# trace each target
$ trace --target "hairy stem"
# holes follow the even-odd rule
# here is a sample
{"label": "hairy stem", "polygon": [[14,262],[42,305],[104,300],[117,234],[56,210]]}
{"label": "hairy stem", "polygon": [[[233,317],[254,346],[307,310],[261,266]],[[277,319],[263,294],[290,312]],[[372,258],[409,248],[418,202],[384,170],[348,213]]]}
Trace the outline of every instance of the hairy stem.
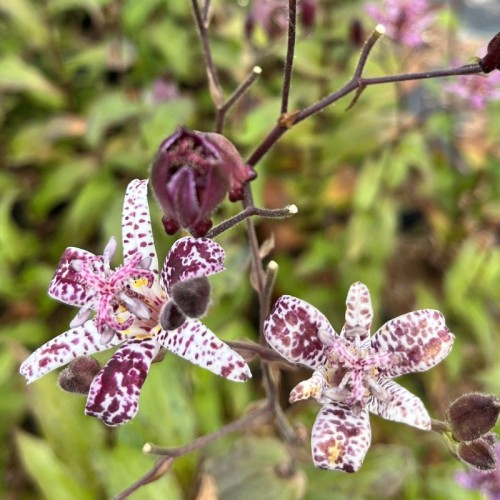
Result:
{"label": "hairy stem", "polygon": [[284,73],[282,91],[281,114],[288,112],[288,105],[291,82],[295,49],[296,33],[296,22],[297,0],[289,0],[288,17],[288,37],[287,50]]}
{"label": "hairy stem", "polygon": [[198,438],[187,445],[175,448],[163,448],[150,443],[146,443],[143,448],[144,453],[148,454],[171,457],[178,457],[202,448],[224,436],[236,431],[243,429],[249,425],[254,420],[260,417],[272,414],[272,409],[267,404],[250,412],[234,422],[232,422],[212,433]]}

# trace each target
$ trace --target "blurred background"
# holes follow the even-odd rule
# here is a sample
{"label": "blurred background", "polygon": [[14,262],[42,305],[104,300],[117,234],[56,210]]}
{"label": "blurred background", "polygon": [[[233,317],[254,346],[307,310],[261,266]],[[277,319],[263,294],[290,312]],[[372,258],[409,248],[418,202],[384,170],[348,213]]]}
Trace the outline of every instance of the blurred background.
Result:
{"label": "blurred background", "polygon": [[[187,0],[10,0],[0,4],[0,437],[0,497],[7,499],[104,499],[120,493],[155,463],[140,451],[146,440],[165,447],[178,447],[235,419],[264,395],[257,362],[251,364],[254,377],[247,385],[230,383],[171,355],[153,366],[142,392],[138,417],[120,429],[110,429],[83,413],[85,399],[59,390],[54,372],[27,387],[18,372],[19,364],[38,346],[67,329],[76,311],[47,297],[47,287],[64,248],[74,245],[99,254],[111,235],[120,236],[121,211],[126,184],[133,178],[146,178],[157,146],[181,124],[202,131],[213,130],[214,111],[208,91],[201,50]],[[258,179],[252,184],[258,207],[278,208],[294,202],[300,213],[289,221],[257,221],[260,241],[274,237],[272,257],[280,266],[275,293],[299,296],[324,312],[338,331],[342,328],[346,294],[353,281],[363,281],[371,290],[376,325],[417,308],[436,308],[443,312],[456,339],[452,355],[430,372],[401,378],[401,383],[422,398],[433,418],[442,418],[450,402],[465,392],[475,390],[500,394],[500,343],[497,324],[500,318],[500,105],[490,79],[474,76],[467,82],[449,79],[371,87],[348,112],[349,96],[288,132],[257,167]],[[329,499],[334,498],[473,499],[482,497],[457,485],[454,474],[465,467],[451,457],[439,436],[372,417],[373,445],[360,472],[353,476],[313,469],[308,447],[289,449],[280,442],[270,426],[257,422],[244,434],[231,435],[202,450],[176,460],[170,473],[134,494],[133,499]],[[229,115],[224,132],[246,158],[278,119],[285,41],[282,7],[259,1],[213,0],[210,31],[213,54],[227,97],[258,63],[263,75]],[[290,109],[303,108],[340,87],[352,74],[361,43],[377,22],[357,0],[302,1],[314,8],[301,16]],[[410,47],[384,36],[372,53],[364,74],[374,76],[468,64],[481,55],[500,24],[500,9],[496,1],[430,3],[429,20],[417,45]],[[257,339],[258,309],[248,272],[249,254],[244,228],[237,227],[217,239],[227,252],[226,272],[212,278],[213,304],[204,322],[223,340]],[[284,371],[281,400],[291,421],[309,432],[319,407],[313,400],[287,408],[288,392],[308,371]],[[158,254],[164,257],[174,239],[163,234],[159,209],[150,199]],[[225,203],[215,215],[215,223],[239,212],[239,204]]]}

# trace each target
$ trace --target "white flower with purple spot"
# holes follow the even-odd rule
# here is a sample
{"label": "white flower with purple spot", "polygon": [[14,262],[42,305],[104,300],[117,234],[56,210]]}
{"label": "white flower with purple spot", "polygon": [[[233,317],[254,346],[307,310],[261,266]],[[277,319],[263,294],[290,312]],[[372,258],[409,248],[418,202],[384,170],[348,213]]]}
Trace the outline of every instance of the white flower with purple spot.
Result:
{"label": "white flower with purple spot", "polygon": [[[185,237],[176,241],[168,254],[160,275],[152,232],[147,197],[147,180],[133,180],[127,188],[122,216],[122,228],[124,265],[111,271],[110,260],[116,248],[116,242],[112,238],[101,257],[77,248],[68,248],[64,253],[49,288],[50,295],[68,304],[80,307],[80,311],[70,325],[71,329],[48,342],[37,350],[21,365],[20,372],[30,383],[79,356],[87,356],[120,345],[117,351],[92,381],[85,409],[86,414],[96,416],[109,426],[124,424],[135,416],[138,410],[139,394],[153,360],[163,347],[195,364],[233,381],[246,381],[252,374],[241,356],[226,345],[198,320],[208,304],[208,283],[205,277],[223,271],[224,250],[210,239]],[[190,293],[194,299],[202,302],[202,308],[189,304]],[[184,300],[182,308],[174,302],[176,296]],[[171,313],[166,325],[164,318],[167,308]]]}
{"label": "white flower with purple spot", "polygon": [[298,384],[290,393],[290,403],[312,397],[323,405],[312,429],[312,454],[315,467],[355,473],[361,466],[371,441],[369,411],[386,419],[404,423],[425,430],[431,429],[431,420],[421,400],[390,379],[407,373],[425,371],[443,360],[451,350],[454,337],[446,326],[443,315],[437,310],[419,310],[401,316],[386,323],[370,338],[370,330],[373,314],[369,292],[364,284],[357,282],[352,285],[347,295],[345,323],[339,336],[324,315],[308,303],[290,296],[281,296],[264,326],[264,334],[270,345],[289,362],[303,364],[315,370],[311,378]]}

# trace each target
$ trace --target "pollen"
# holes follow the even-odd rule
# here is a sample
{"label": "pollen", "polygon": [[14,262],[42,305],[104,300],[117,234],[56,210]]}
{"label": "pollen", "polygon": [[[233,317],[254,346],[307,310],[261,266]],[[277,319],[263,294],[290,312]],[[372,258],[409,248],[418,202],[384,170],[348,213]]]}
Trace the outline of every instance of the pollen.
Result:
{"label": "pollen", "polygon": [[343,449],[343,448],[340,442],[334,441],[328,448],[328,461],[332,466],[336,464],[338,460],[342,453]]}
{"label": "pollen", "polygon": [[133,287],[140,288],[147,286],[148,282],[148,281],[146,278],[142,277],[141,278],[134,280],[133,281]]}

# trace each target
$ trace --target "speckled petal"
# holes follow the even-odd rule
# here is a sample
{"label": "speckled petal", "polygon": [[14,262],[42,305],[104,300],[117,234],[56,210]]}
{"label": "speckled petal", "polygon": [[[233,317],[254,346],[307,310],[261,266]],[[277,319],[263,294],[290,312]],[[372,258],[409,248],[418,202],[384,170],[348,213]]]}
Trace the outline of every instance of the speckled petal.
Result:
{"label": "speckled petal", "polygon": [[87,356],[97,352],[103,351],[117,345],[123,341],[123,335],[116,333],[111,341],[105,344],[100,344],[101,334],[97,332],[94,321],[90,320],[80,327],[69,330],[51,340],[39,348],[28,357],[22,364],[20,368],[20,372],[26,379],[29,384],[55,369],[65,365],[78,356]]}
{"label": "speckled petal", "polygon": [[143,258],[151,257],[151,263],[149,269],[156,274],[158,274],[158,261],[153,238],[147,194],[148,180],[141,180],[135,179],[129,183],[126,191],[122,215],[122,232],[124,261],[126,265],[138,251]]}
{"label": "speckled petal", "polygon": [[371,431],[368,411],[362,409],[357,415],[348,407],[340,403],[324,405],[317,417],[312,430],[311,441],[313,462],[315,466],[322,469],[339,470],[346,472],[356,472],[361,466],[371,441]]}
{"label": "speckled petal", "polygon": [[402,423],[425,430],[431,430],[431,419],[421,400],[397,383],[389,379],[385,379],[378,382],[379,386],[389,395],[389,399],[385,401],[379,399],[371,398],[368,402],[367,407],[369,411],[385,419]]}
{"label": "speckled petal", "polygon": [[165,261],[161,274],[161,283],[164,290],[170,295],[171,288],[177,283],[193,278],[206,277],[220,272],[224,270],[224,263],[225,253],[221,246],[209,239],[205,238],[198,238],[186,237],[176,241],[169,252]]}
{"label": "speckled petal", "polygon": [[368,288],[362,282],[355,282],[350,288],[347,296],[346,303],[345,323],[341,335],[352,336],[357,335],[362,339],[369,337],[373,314],[371,300]]}
{"label": "speckled petal", "polygon": [[159,350],[160,346],[152,337],[147,339],[133,339],[125,342],[97,375],[92,382],[85,410],[85,414],[97,417],[109,426],[115,426],[123,424],[131,420],[136,414],[138,410],[140,391],[146,378],[152,362]]}
{"label": "speckled petal", "polygon": [[[94,297],[94,292],[91,288],[84,286],[78,276],[78,273],[72,265],[73,262],[83,261],[96,258],[93,253],[74,247],[69,247],[64,252],[49,286],[48,292],[50,296],[60,301],[69,305],[81,307],[89,303]],[[94,265],[102,265],[102,258],[99,260],[95,260]]]}
{"label": "speckled petal", "polygon": [[233,381],[243,382],[252,377],[248,366],[240,355],[234,351],[213,334],[204,324],[195,319],[188,318],[181,327],[174,330],[164,331],[158,336],[158,340],[165,348],[189,361],[214,373]]}
{"label": "speckled petal", "polygon": [[436,310],[417,310],[391,320],[381,327],[371,339],[371,345],[377,351],[387,351],[397,354],[392,365],[386,369],[381,370],[381,376],[391,378],[408,373],[424,371],[432,367],[441,361],[449,354],[454,340],[454,336],[445,325],[445,320],[442,314]]}
{"label": "speckled petal", "polygon": [[331,345],[336,334],[325,316],[313,306],[297,298],[285,295],[279,298],[264,325],[264,334],[268,342],[282,357],[293,363],[300,363],[315,369],[319,364],[324,364],[326,360],[325,345]]}
{"label": "speckled petal", "polygon": [[328,384],[323,367],[320,367],[320,369],[315,371],[312,376],[312,377],[297,384],[290,393],[289,402],[292,403],[309,398],[313,398],[321,402],[323,397],[324,391]]}

